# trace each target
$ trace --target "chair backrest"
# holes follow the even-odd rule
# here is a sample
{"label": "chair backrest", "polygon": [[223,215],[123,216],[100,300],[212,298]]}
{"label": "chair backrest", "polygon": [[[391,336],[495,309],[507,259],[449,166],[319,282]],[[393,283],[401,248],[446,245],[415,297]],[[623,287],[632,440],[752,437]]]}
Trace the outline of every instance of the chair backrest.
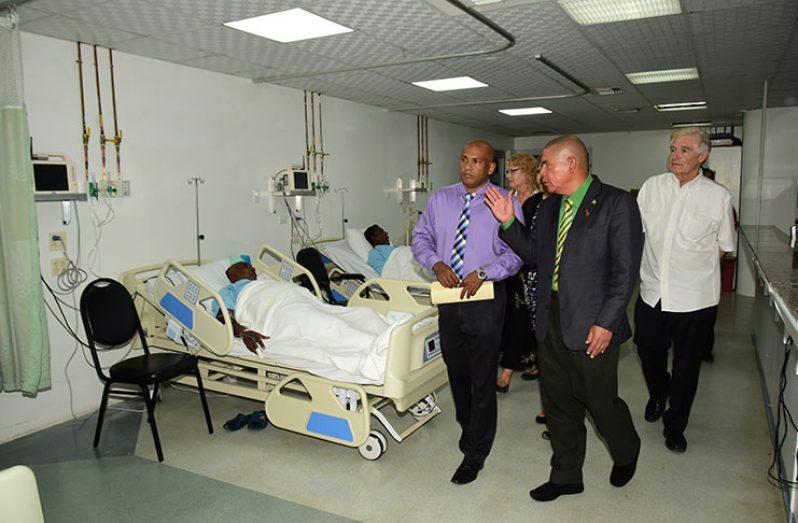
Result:
{"label": "chair backrest", "polygon": [[101,278],[88,283],[81,296],[80,307],[84,328],[92,354],[97,372],[101,379],[106,379],[101,369],[96,344],[108,347],[114,347],[126,345],[138,332],[144,351],[148,351],[140,321],[133,299],[125,287],[115,280],[107,278]]}
{"label": "chair backrest", "polygon": [[25,466],[19,465],[0,471],[0,521],[24,523],[44,523],[44,520],[39,493],[35,477],[31,469]]}
{"label": "chair backrest", "polygon": [[308,247],[300,250],[296,255],[296,261],[310,272],[313,276],[322,292],[325,293],[328,303],[335,303],[335,299],[332,293],[329,276],[320,253],[316,248]]}

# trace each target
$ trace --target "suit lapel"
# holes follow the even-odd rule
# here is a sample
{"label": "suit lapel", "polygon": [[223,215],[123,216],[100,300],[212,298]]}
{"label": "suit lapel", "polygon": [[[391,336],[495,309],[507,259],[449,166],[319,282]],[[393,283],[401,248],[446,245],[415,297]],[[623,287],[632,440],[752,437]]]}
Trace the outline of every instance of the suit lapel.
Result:
{"label": "suit lapel", "polygon": [[598,199],[601,189],[602,184],[596,176],[591,183],[579,208],[576,212],[566,243],[567,243],[572,232],[579,233],[589,222],[591,213],[594,213],[597,207]]}

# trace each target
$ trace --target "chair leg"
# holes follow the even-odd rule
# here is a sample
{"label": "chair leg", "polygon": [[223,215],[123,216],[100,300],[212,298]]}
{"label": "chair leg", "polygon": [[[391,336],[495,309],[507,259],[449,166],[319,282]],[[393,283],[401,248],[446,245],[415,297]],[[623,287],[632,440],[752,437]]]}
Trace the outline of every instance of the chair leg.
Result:
{"label": "chair leg", "polygon": [[157,429],[154,413],[156,403],[147,386],[141,386],[144,393],[144,397],[148,412],[148,419],[155,444],[157,457],[159,462],[163,462],[164,458]]}
{"label": "chair leg", "polygon": [[98,413],[98,417],[93,445],[94,449],[98,447],[101,433],[102,426],[106,409],[107,408],[108,396],[110,390],[111,382],[105,382],[102,395],[100,408]]}
{"label": "chair leg", "polygon": [[208,406],[204,388],[199,367],[194,367],[195,375],[199,392],[199,394],[203,408],[209,434],[213,434],[213,428]]}

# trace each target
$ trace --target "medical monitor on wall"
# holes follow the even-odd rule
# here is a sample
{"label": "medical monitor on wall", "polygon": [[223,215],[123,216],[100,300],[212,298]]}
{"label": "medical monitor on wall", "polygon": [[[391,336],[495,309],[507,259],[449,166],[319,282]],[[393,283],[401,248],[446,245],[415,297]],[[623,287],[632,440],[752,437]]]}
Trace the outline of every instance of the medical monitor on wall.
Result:
{"label": "medical monitor on wall", "polygon": [[33,167],[34,195],[48,195],[77,193],[77,185],[74,174],[74,170],[71,164],[66,157],[62,155],[46,154],[38,154],[33,157],[32,163]]}
{"label": "medical monitor on wall", "polygon": [[310,172],[306,170],[288,170],[287,184],[289,192],[300,191],[310,191],[312,187],[312,178]]}

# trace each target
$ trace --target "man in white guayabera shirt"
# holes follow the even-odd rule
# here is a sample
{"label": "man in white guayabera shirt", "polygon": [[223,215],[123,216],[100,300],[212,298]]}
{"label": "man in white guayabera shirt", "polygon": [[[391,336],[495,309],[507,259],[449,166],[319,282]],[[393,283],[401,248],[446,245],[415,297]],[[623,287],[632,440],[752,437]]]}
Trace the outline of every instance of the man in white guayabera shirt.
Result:
{"label": "man in white guayabera shirt", "polygon": [[[669,172],[649,178],[639,191],[638,198],[645,234],[644,252],[640,272],[640,294],[635,307],[635,342],[637,346],[650,397],[645,409],[645,421],[655,422],[662,416],[666,448],[674,452],[685,452],[687,444],[684,434],[698,383],[702,354],[712,334],[720,296],[720,279],[719,256],[735,249],[736,238],[731,199],[728,189],[701,175],[701,165],[710,155],[710,139],[706,132],[698,128],[686,128],[675,131],[670,138]],[[672,374],[668,374],[668,350],[673,345]]]}

